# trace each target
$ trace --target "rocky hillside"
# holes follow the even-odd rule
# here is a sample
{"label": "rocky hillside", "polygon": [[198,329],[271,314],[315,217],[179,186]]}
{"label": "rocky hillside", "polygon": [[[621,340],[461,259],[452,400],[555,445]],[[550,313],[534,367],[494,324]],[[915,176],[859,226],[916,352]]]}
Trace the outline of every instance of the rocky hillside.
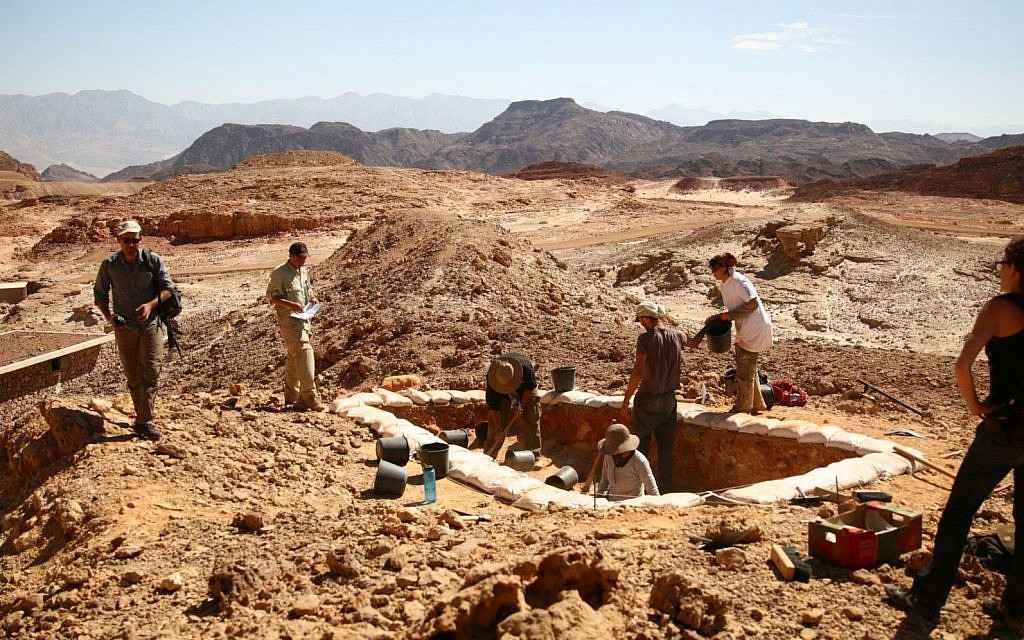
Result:
{"label": "rocky hillside", "polygon": [[40,176],[34,166],[30,164],[20,162],[11,156],[0,150],[0,172],[6,172],[19,174],[25,178],[36,181],[40,180]]}
{"label": "rocky hillside", "polygon": [[596,166],[577,163],[570,163],[550,161],[527,166],[513,173],[508,174],[504,177],[526,180],[548,180],[552,179],[573,180],[588,178],[598,178],[611,181],[625,181],[629,179],[623,174],[609,171]]}
{"label": "rocky hillside", "polygon": [[78,170],[66,164],[57,164],[48,166],[41,175],[42,181],[64,181],[87,182],[97,182],[99,178],[89,173]]}
{"label": "rocky hillside", "polygon": [[864,179],[841,181],[824,180],[803,186],[794,193],[793,200],[813,201],[858,190],[881,191],[898,191],[929,195],[952,197],[987,198],[1024,204],[1024,145],[1002,149],[983,156],[963,158],[954,164],[941,167],[917,167]]}
{"label": "rocky hillside", "polygon": [[477,170],[497,174],[509,174],[529,165],[551,161],[586,164],[643,177],[671,177],[776,175],[798,184],[825,178],[859,178],[890,172],[909,165],[951,163],[964,156],[1014,144],[1013,135],[983,140],[976,144],[960,142],[952,144],[932,136],[900,133],[877,134],[866,126],[854,123],[829,123],[787,119],[759,120],[718,120],[699,127],[681,127],[639,115],[615,111],[604,113],[582,107],[568,97],[551,100],[514,102],[505,111],[470,134],[450,134],[412,129],[391,129],[370,133],[346,123],[317,123],[308,129],[278,125],[223,125],[205,133],[180,155],[154,164],[127,168],[104,179],[155,178],[226,169],[250,155],[295,149],[337,151],[369,165]]}

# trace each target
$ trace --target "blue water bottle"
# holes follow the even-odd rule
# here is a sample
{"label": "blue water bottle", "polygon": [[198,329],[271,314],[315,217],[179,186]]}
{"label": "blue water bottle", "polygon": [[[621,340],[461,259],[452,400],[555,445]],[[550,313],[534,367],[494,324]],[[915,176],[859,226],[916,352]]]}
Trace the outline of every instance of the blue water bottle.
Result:
{"label": "blue water bottle", "polygon": [[424,504],[433,504],[436,500],[436,476],[434,468],[430,465],[423,467]]}

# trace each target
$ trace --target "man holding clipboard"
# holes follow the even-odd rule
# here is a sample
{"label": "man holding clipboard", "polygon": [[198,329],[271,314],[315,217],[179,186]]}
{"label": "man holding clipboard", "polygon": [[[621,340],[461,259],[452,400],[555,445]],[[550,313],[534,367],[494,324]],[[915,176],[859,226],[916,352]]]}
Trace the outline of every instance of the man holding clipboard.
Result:
{"label": "man holding clipboard", "polygon": [[314,301],[308,269],[304,266],[308,256],[307,246],[300,241],[289,246],[289,259],[272,272],[267,291],[268,299],[276,311],[278,323],[287,352],[285,391],[285,403],[299,410],[321,411],[324,407],[315,385],[315,365],[314,352],[310,342],[310,321],[319,307]]}

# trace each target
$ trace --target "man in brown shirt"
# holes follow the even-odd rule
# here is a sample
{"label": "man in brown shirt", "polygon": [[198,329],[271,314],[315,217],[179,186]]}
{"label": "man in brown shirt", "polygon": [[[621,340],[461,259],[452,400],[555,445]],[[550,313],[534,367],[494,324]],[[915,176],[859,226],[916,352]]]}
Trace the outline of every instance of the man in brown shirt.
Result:
{"label": "man in brown shirt", "polygon": [[[649,457],[652,435],[657,439],[657,481],[663,492],[670,491],[672,484],[672,461],[677,425],[677,406],[674,392],[680,385],[681,354],[686,343],[686,336],[673,328],[661,326],[660,320],[664,315],[664,309],[656,303],[645,301],[638,306],[636,312],[637,320],[646,330],[638,337],[635,364],[627,386],[621,411],[623,422],[632,418],[632,430],[640,439],[640,450]],[[630,400],[635,397],[635,401],[630,415]]]}

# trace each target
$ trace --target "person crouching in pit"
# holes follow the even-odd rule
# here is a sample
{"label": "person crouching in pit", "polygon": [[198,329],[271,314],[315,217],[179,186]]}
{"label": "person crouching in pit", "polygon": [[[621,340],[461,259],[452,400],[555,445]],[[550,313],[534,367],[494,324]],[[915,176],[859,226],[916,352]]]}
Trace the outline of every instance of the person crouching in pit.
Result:
{"label": "person crouching in pit", "polygon": [[537,386],[535,365],[524,355],[517,353],[506,353],[492,360],[487,375],[486,401],[488,408],[488,432],[483,447],[483,452],[493,458],[497,457],[511,427],[515,424],[519,450],[531,450],[536,457],[540,457],[541,447],[539,398],[535,393]]}
{"label": "person crouching in pit", "polygon": [[658,487],[647,459],[637,448],[639,444],[639,437],[630,433],[626,425],[614,423],[607,428],[605,438],[598,443],[598,449],[603,455],[601,479],[598,486],[598,495],[607,495],[608,500],[619,501],[646,495],[656,496],[660,495]]}

